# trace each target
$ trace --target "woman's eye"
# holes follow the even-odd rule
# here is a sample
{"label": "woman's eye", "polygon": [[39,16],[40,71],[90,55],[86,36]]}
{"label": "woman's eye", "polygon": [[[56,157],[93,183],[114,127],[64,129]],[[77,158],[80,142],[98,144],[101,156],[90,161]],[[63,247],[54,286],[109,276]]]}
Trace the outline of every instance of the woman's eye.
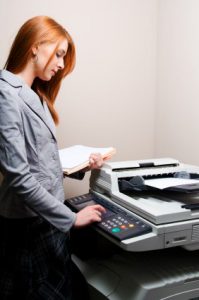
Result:
{"label": "woman's eye", "polygon": [[57,58],[60,58],[62,55],[63,54],[57,53],[56,54]]}

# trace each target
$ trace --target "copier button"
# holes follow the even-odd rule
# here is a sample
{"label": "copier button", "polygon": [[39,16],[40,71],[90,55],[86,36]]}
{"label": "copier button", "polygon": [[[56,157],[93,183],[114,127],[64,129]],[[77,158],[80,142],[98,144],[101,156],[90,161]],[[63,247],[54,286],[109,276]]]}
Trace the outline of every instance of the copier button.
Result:
{"label": "copier button", "polygon": [[113,228],[112,231],[114,233],[120,232],[120,228],[116,227],[117,228]]}

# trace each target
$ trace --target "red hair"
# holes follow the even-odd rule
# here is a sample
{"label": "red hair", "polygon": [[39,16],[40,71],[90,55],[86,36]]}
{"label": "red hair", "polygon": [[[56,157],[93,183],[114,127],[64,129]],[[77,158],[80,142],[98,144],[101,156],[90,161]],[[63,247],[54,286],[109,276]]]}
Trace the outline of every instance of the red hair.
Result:
{"label": "red hair", "polygon": [[73,70],[75,63],[75,47],[72,39],[68,32],[59,24],[54,20],[46,16],[36,16],[23,24],[18,33],[13,43],[7,60],[5,66],[6,69],[11,72],[16,74],[22,71],[26,65],[28,61],[32,58],[32,48],[42,43],[51,42],[59,42],[67,38],[68,44],[68,49],[66,54],[64,57],[64,68],[58,72],[50,81],[43,81],[37,77],[33,82],[32,89],[42,98],[47,102],[49,109],[54,120],[57,125],[59,120],[59,119],[56,111],[54,107],[55,100],[60,88],[61,83],[63,78],[69,74]]}

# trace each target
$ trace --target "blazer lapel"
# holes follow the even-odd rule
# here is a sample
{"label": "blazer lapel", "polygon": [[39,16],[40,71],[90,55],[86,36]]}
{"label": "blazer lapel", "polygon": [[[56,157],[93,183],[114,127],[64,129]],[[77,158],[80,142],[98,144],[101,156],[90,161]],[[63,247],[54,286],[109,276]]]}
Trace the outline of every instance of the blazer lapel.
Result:
{"label": "blazer lapel", "polygon": [[54,131],[47,118],[46,113],[38,95],[32,90],[28,87],[24,86],[22,86],[21,90],[19,94],[19,95],[32,111],[34,111],[34,113],[38,115],[39,118],[43,121],[50,131],[55,139],[56,139],[56,137]]}
{"label": "blazer lapel", "polygon": [[46,115],[46,113],[38,95],[27,85],[25,84],[23,80],[18,77],[10,72],[6,70],[1,70],[0,73],[0,79],[5,81],[9,83],[11,85],[16,88],[20,88],[20,90],[19,95],[32,111],[38,115],[38,116],[45,124],[49,129],[56,141],[55,131],[54,133],[54,131],[51,124]]}

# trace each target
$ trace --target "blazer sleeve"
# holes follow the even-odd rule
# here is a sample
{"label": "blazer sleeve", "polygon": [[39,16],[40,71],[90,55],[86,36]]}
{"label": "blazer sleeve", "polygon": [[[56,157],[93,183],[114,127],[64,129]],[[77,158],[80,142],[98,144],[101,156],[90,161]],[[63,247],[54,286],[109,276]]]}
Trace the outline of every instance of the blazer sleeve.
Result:
{"label": "blazer sleeve", "polygon": [[67,232],[75,222],[76,216],[71,210],[53,196],[43,187],[41,185],[31,173],[30,170],[26,152],[25,140],[23,134],[22,120],[19,105],[13,94],[8,90],[0,90],[0,170],[5,175],[9,185],[19,198],[19,201],[23,201],[25,205],[26,205],[53,225],[63,232]]}
{"label": "blazer sleeve", "polygon": [[72,174],[68,175],[64,175],[64,177],[68,177],[73,179],[82,180],[85,176],[85,172],[83,171],[80,171],[76,172]]}

